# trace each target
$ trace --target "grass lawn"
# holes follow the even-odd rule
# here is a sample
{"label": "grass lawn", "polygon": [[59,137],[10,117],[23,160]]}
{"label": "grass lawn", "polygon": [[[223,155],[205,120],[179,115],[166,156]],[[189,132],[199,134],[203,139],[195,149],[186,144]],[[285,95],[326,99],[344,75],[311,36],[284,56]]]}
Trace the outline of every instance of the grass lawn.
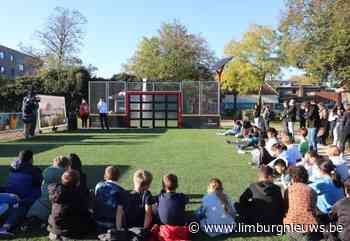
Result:
{"label": "grass lawn", "polygon": [[[120,166],[122,171],[121,184],[128,189],[132,188],[132,176],[134,171],[140,168],[150,170],[154,176],[151,190],[153,194],[157,194],[161,187],[161,177],[165,174],[171,172],[177,174],[179,178],[179,187],[178,191],[183,192],[190,196],[192,202],[188,206],[188,212],[199,207],[201,196],[206,192],[208,180],[213,177],[218,177],[223,181],[225,190],[236,200],[249,183],[256,180],[256,170],[247,164],[249,155],[238,155],[233,147],[225,143],[225,137],[215,135],[216,130],[174,129],[154,129],[144,130],[136,129],[132,130],[120,129],[106,133],[98,130],[91,130],[79,132],[68,132],[40,136],[28,141],[7,142],[0,139],[0,178],[1,184],[6,177],[9,162],[13,160],[19,151],[25,149],[32,149],[35,153],[35,164],[44,167],[50,164],[52,159],[58,155],[66,155],[73,152],[80,156],[84,165],[84,169],[88,176],[90,187],[94,187],[95,183],[102,179],[105,166],[111,164]],[[286,237],[274,237],[221,237],[214,240],[286,240]],[[47,240],[46,234],[28,234],[18,233],[18,240]],[[202,235],[197,235],[194,240],[212,240]]]}

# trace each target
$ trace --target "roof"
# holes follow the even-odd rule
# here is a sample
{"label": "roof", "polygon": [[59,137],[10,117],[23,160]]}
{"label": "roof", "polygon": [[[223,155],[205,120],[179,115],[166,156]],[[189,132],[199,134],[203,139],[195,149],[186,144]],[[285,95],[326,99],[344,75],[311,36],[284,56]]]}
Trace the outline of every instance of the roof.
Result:
{"label": "roof", "polygon": [[218,61],[212,66],[212,70],[214,71],[218,71],[222,70],[227,63],[232,60],[233,57],[226,57],[224,58],[223,58]]}
{"label": "roof", "polygon": [[[243,96],[237,96],[237,103],[257,103],[258,101],[259,96],[257,95],[245,95]],[[279,103],[279,99],[278,96],[274,95],[262,95],[262,102],[264,103],[273,104],[277,104]]]}
{"label": "roof", "polygon": [[331,91],[319,91],[315,92],[312,92],[307,95],[312,96],[316,96],[321,97],[330,101],[335,101],[335,103],[338,99],[338,93]]}
{"label": "roof", "polygon": [[0,44],[0,48],[3,48],[13,52],[16,52],[22,55],[26,56],[30,58],[34,58],[37,59],[37,57],[30,55],[21,51],[10,48]]}
{"label": "roof", "polygon": [[[266,83],[264,85],[263,83],[261,94],[264,95],[279,95],[278,91],[275,90],[275,88],[273,88],[270,84]],[[256,91],[249,91],[248,94],[252,95],[260,93],[259,92],[259,90],[254,90]]]}

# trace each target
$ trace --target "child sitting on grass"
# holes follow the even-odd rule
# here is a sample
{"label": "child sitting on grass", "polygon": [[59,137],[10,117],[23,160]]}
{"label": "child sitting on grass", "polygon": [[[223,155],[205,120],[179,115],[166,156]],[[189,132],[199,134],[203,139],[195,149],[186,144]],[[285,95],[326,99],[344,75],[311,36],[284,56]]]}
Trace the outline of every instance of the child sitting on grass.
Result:
{"label": "child sitting on grass", "polygon": [[261,139],[258,144],[257,148],[253,150],[252,149],[251,155],[252,153],[252,158],[251,165],[256,165],[259,167],[263,166],[261,165],[266,165],[274,159],[265,148],[265,140],[263,139]]}
{"label": "child sitting on grass", "polygon": [[105,233],[109,229],[120,229],[125,226],[125,216],[124,209],[126,205],[127,192],[119,185],[118,181],[120,177],[120,171],[118,167],[112,166],[108,166],[105,170],[104,181],[98,183],[95,188],[94,218],[95,218],[98,230],[101,233]]}
{"label": "child sitting on grass", "polygon": [[253,127],[253,128],[247,138],[244,138],[243,140],[236,142],[227,141],[228,144],[233,144],[237,146],[238,148],[238,152],[239,154],[243,154],[245,153],[244,150],[249,147],[256,147],[257,143],[258,144],[261,137],[260,134],[261,134],[259,129],[257,127]]}
{"label": "child sitting on grass", "polygon": [[197,216],[200,221],[201,227],[204,232],[211,237],[217,236],[221,234],[227,234],[227,232],[206,232],[205,225],[220,224],[225,224],[234,225],[236,224],[235,219],[236,211],[234,207],[234,203],[230,200],[229,196],[225,192],[222,183],[218,178],[214,178],[210,180],[208,187],[208,194],[203,197],[202,201],[202,205],[197,211]]}
{"label": "child sitting on grass", "polygon": [[273,167],[276,174],[278,175],[276,179],[275,177],[274,183],[282,188],[282,192],[283,194],[285,189],[286,190],[289,185],[291,180],[285,161],[281,159],[277,159],[274,163],[274,165]]}
{"label": "child sitting on grass", "polygon": [[176,226],[182,226],[186,224],[187,220],[186,216],[185,207],[189,200],[185,194],[181,193],[177,193],[176,190],[178,187],[178,179],[176,175],[172,174],[164,175],[162,182],[163,188],[158,198],[157,203],[158,204],[157,211],[161,224],[171,225]]}
{"label": "child sitting on grass", "polygon": [[280,143],[277,143],[273,145],[272,148],[271,148],[274,159],[269,163],[268,164],[269,167],[273,168],[274,164],[275,161],[279,159],[283,159],[288,167],[287,152],[287,147],[284,145]]}
{"label": "child sitting on grass", "polygon": [[82,191],[82,192],[86,193],[90,192],[89,191],[87,184],[87,175],[83,172],[82,167],[82,163],[79,156],[77,154],[73,153],[71,153],[70,155],[69,153],[68,159],[70,160],[71,164],[71,169],[74,170],[78,171],[80,175],[80,186],[79,186]]}
{"label": "child sitting on grass", "polygon": [[288,167],[291,166],[295,166],[297,162],[300,162],[302,158],[302,156],[300,152],[299,153],[298,144],[297,146],[294,142],[294,138],[288,133],[283,133],[282,138],[282,142],[287,148],[286,152],[286,156],[288,163]]}
{"label": "child sitting on grass", "polygon": [[272,146],[277,143],[279,143],[277,136],[278,136],[278,131],[274,128],[269,128],[267,131],[267,139],[265,147],[267,151],[268,151],[271,156],[273,155],[272,150]]}
{"label": "child sitting on grass", "polygon": [[349,176],[349,169],[345,159],[342,155],[340,150],[338,147],[334,146],[330,146],[327,150],[326,152],[328,157],[336,167],[336,169],[337,175],[338,173],[340,177],[342,182],[344,182]]}
{"label": "child sitting on grass", "polygon": [[127,217],[127,224],[129,228],[137,227],[141,227],[147,229],[151,228],[152,222],[152,206],[155,202],[149,189],[153,179],[153,177],[151,173],[145,170],[139,170],[135,172],[133,179],[134,185],[134,189],[129,194],[128,200]]}
{"label": "child sitting on grass", "polygon": [[234,120],[234,124],[233,128],[226,131],[222,133],[217,133],[217,135],[230,136],[239,136],[241,134],[242,130],[242,125],[241,121],[237,120],[235,122]]}
{"label": "child sitting on grass", "polygon": [[299,131],[300,139],[299,146],[298,144],[298,149],[300,153],[302,156],[303,158],[308,151],[309,149],[309,143],[307,139],[308,134],[308,130],[305,128],[301,128]]}
{"label": "child sitting on grass", "polygon": [[[5,220],[8,216],[9,213],[15,213],[17,208],[19,208],[19,204],[20,200],[17,195],[8,193],[0,193],[0,221]],[[14,236],[11,232],[10,234],[9,230],[6,227],[0,228],[0,238],[11,238]]]}
{"label": "child sitting on grass", "polygon": [[49,224],[48,229],[50,233],[48,238],[51,240],[61,240],[81,238],[85,235],[95,230],[94,222],[88,210],[88,205],[85,201],[86,199],[81,192],[79,188],[80,177],[78,172],[74,170],[68,170],[62,175],[61,184],[52,184],[48,186],[49,197],[52,203],[52,210],[48,220]]}
{"label": "child sitting on grass", "polygon": [[258,223],[262,225],[282,224],[284,213],[284,208],[283,200],[280,187],[279,187],[273,183],[273,169],[267,166],[262,166],[259,170],[258,177],[259,181],[250,185],[243,193],[240,197],[239,201],[236,205],[237,211],[242,222],[246,224],[256,225]]}
{"label": "child sitting on grass", "polygon": [[313,183],[309,184],[312,189],[317,193],[317,216],[319,224],[327,224],[330,222],[329,215],[333,207],[336,202],[344,197],[344,192],[341,181],[339,176],[336,172],[336,168],[333,163],[329,160],[319,159],[317,162],[318,171],[317,176],[319,177],[315,179]]}
{"label": "child sitting on grass", "polygon": [[5,188],[4,192],[14,194],[18,196],[19,200],[19,206],[8,210],[5,220],[2,224],[0,231],[0,236],[14,236],[11,232],[12,229],[16,227],[19,223],[23,221],[28,210],[35,201],[40,197],[41,193],[41,185],[43,180],[41,170],[33,165],[33,152],[28,150],[20,152],[17,160],[11,163],[10,171]]}
{"label": "child sitting on grass", "polygon": [[51,166],[47,168],[43,171],[43,181],[41,191],[41,197],[32,205],[27,214],[28,221],[28,225],[33,227],[39,224],[44,223],[46,224],[49,216],[51,212],[51,203],[49,199],[48,186],[51,184],[57,184],[61,182],[61,178],[64,172],[70,168],[71,161],[66,157],[62,156],[57,156],[53,161]]}
{"label": "child sitting on grass", "polygon": [[291,167],[289,170],[292,179],[291,184],[288,188],[285,194],[285,201],[286,215],[283,221],[284,224],[291,225],[293,224],[304,225],[303,227],[304,233],[292,232],[287,233],[291,240],[318,240],[319,234],[310,230],[309,229],[309,225],[313,225],[317,224],[316,215],[316,204],[317,196],[313,189],[307,185],[308,181],[308,174],[306,169],[302,166],[298,166],[296,167]]}
{"label": "child sitting on grass", "polygon": [[187,226],[185,226],[187,222],[186,211],[186,205],[189,201],[188,197],[182,193],[177,193],[176,190],[178,186],[178,179],[176,175],[172,174],[164,175],[162,182],[163,188],[158,198],[157,202],[156,215],[159,219],[160,223],[160,226],[155,226],[152,230],[152,234],[158,238],[158,240],[189,240],[189,230]]}
{"label": "child sitting on grass", "polygon": [[303,157],[301,162],[297,163],[297,166],[302,166],[307,170],[309,178],[309,181],[313,181],[316,177],[317,171],[317,163],[316,165],[317,160],[321,158],[316,151],[312,150],[308,152],[307,152],[304,157]]}
{"label": "child sitting on grass", "polygon": [[346,197],[340,200],[334,205],[332,210],[331,217],[332,220],[337,222],[337,224],[342,226],[343,227],[343,231],[336,234],[339,237],[336,237],[342,241],[348,241],[350,236],[350,180],[349,178],[344,182],[344,186]]}

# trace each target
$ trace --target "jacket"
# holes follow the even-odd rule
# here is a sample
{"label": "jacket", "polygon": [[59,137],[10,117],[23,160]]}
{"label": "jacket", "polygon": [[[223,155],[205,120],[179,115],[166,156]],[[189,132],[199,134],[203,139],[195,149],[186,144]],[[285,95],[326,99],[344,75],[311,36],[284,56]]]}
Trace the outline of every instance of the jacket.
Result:
{"label": "jacket", "polygon": [[239,202],[236,206],[238,212],[244,223],[249,224],[282,224],[283,217],[284,213],[284,205],[281,191],[280,187],[279,187],[271,182],[266,181],[262,181],[250,185],[244,192],[240,197]]}
{"label": "jacket", "polygon": [[346,112],[345,112],[343,116],[342,129],[343,130],[348,133],[350,132],[350,112],[348,111]]}
{"label": "jacket", "polygon": [[49,228],[52,233],[66,237],[75,237],[80,236],[86,234],[90,231],[93,231],[94,225],[90,214],[88,211],[88,206],[82,193],[80,192],[78,187],[70,188],[72,187],[66,187],[61,184],[50,184],[48,187],[49,196],[52,206],[51,214],[50,214],[48,222],[49,222]]}
{"label": "jacket", "polygon": [[320,120],[318,107],[315,105],[310,105],[310,106],[308,110],[305,114],[305,115],[307,122],[307,127],[310,128],[318,128]]}
{"label": "jacket", "polygon": [[38,199],[41,195],[41,186],[43,179],[42,174],[40,169],[33,166],[31,163],[23,162],[20,160],[15,160],[11,165],[10,171],[5,189],[6,193],[12,193],[18,195],[21,200],[21,204],[28,207],[34,203],[34,201]]}

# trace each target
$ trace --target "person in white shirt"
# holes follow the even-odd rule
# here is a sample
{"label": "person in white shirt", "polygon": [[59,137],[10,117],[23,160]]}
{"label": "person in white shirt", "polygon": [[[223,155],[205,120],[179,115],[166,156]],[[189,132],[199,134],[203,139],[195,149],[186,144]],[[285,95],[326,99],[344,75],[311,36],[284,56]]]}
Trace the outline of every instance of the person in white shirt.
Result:
{"label": "person in white shirt", "polygon": [[98,111],[99,111],[101,127],[103,129],[107,128],[107,130],[109,130],[108,117],[108,112],[107,103],[105,102],[105,98],[102,97],[98,103],[97,106]]}

